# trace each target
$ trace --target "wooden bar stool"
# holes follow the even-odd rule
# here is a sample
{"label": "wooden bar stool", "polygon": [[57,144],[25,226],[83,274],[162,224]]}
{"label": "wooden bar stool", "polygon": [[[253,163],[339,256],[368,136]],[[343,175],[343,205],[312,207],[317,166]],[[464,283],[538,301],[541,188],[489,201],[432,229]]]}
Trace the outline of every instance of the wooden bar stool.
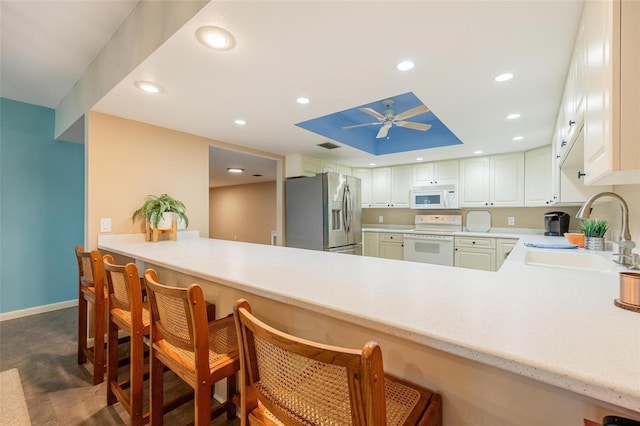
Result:
{"label": "wooden bar stool", "polygon": [[[149,268],[144,275],[151,313],[150,386],[151,425],[163,425],[162,407],[163,403],[163,367],[166,366],[194,389],[195,393],[194,421],[196,426],[209,424],[211,419],[226,412],[229,419],[235,416],[235,404],[231,401],[235,396],[235,375],[240,366],[237,345],[237,338],[232,315],[209,322],[207,318],[207,309],[202,290],[197,284],[192,284],[187,288],[170,287],[160,284],[155,271]],[[212,411],[211,407],[212,385],[225,378],[227,379],[227,401]]]}
{"label": "wooden bar stool", "polygon": [[[78,318],[78,364],[84,364],[89,360],[93,365],[93,384],[99,384],[104,380],[105,364],[105,353],[104,346],[106,295],[104,288],[104,279],[102,259],[98,250],[94,250],[90,252],[85,252],[83,246],[76,246],[75,250],[78,266],[79,275]],[[92,316],[94,324],[94,342],[93,349],[87,346],[89,302],[94,305],[94,311]]]}
{"label": "wooden bar stool", "polygon": [[233,308],[241,355],[241,424],[272,425],[360,425],[364,426],[403,425],[421,425],[438,426],[442,424],[442,407],[440,395],[421,387],[384,374],[381,349],[376,342],[368,342],[361,351],[326,345],[298,338],[280,331],[262,322],[252,315],[249,303],[245,300],[238,300]]}
{"label": "wooden bar stool", "polygon": [[[138,426],[149,422],[149,412],[143,413],[144,352],[144,336],[149,336],[150,324],[150,313],[147,304],[143,302],[142,284],[135,264],[115,265],[112,255],[104,255],[103,260],[108,292],[108,347],[107,384],[107,404],[111,405],[119,400],[131,417],[131,426]],[[130,336],[129,365],[129,380],[124,382],[118,382],[118,361],[119,329]]]}

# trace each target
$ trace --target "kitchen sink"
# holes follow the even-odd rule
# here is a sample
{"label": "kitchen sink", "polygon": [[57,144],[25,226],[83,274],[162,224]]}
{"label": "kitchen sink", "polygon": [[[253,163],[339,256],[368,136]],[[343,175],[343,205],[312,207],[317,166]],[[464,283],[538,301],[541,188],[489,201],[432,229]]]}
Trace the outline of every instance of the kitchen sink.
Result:
{"label": "kitchen sink", "polygon": [[524,262],[529,265],[551,267],[592,271],[607,272],[614,272],[619,266],[614,262],[596,254],[585,253],[584,251],[571,251],[573,252],[559,251],[528,250],[525,256]]}

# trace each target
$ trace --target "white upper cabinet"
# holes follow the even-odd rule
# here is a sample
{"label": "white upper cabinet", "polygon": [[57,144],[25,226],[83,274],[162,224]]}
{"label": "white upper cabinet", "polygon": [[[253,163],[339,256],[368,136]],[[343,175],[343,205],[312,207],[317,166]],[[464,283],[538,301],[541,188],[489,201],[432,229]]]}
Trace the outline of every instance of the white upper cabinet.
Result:
{"label": "white upper cabinet", "polygon": [[482,207],[487,206],[490,198],[490,157],[474,157],[460,160],[460,178],[459,199],[461,207]]}
{"label": "white upper cabinet", "polygon": [[499,155],[488,157],[477,157],[460,160],[460,199],[461,207],[491,207],[524,206],[524,153],[520,153]]}
{"label": "white upper cabinet", "polygon": [[459,160],[451,160],[449,161],[445,161],[416,164],[412,166],[412,173],[411,186],[420,186],[439,185],[452,184],[457,185],[459,178]]}
{"label": "white upper cabinet", "polygon": [[352,170],[353,176],[360,178],[361,182],[361,203],[363,208],[368,208],[372,207],[372,169],[361,169],[355,168]]}
{"label": "white upper cabinet", "polygon": [[411,183],[412,169],[410,165],[403,166],[395,166],[391,168],[391,206],[398,208],[409,208],[410,194],[409,194]]}
{"label": "white upper cabinet", "polygon": [[525,207],[546,206],[553,203],[552,178],[552,147],[549,145],[541,148],[525,152]]}
{"label": "white upper cabinet", "polygon": [[490,205],[495,207],[514,206],[524,206],[524,152],[519,153],[491,156],[490,181]]}
{"label": "white upper cabinet", "polygon": [[352,168],[339,164],[299,154],[293,154],[291,155],[287,155],[285,161],[285,177],[315,176],[317,173],[334,172],[348,175],[352,175]]}
{"label": "white upper cabinet", "polygon": [[404,166],[399,166],[379,168],[372,169],[372,206],[379,208],[395,207],[396,208],[409,208],[409,191],[411,184],[411,165]]}
{"label": "white upper cabinet", "polygon": [[584,38],[586,57],[584,72],[585,104],[584,165],[586,174],[585,181],[587,185],[602,184],[640,184],[640,102],[640,86],[637,79],[640,71],[640,2],[629,0],[614,0],[610,1],[586,1],[583,12]]}

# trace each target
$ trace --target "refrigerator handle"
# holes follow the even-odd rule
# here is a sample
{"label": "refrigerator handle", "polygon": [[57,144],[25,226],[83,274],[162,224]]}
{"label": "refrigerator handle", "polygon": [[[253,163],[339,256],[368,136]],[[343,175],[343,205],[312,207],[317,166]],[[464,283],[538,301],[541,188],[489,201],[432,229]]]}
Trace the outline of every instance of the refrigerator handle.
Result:
{"label": "refrigerator handle", "polygon": [[342,210],[344,227],[346,234],[347,232],[348,234],[350,225],[348,215],[348,193],[349,189],[348,185],[345,185],[343,192],[342,205]]}
{"label": "refrigerator handle", "polygon": [[346,228],[347,233],[350,233],[351,223],[352,225],[353,206],[351,194],[349,185],[345,185],[345,205],[344,212],[347,225],[347,230]]}

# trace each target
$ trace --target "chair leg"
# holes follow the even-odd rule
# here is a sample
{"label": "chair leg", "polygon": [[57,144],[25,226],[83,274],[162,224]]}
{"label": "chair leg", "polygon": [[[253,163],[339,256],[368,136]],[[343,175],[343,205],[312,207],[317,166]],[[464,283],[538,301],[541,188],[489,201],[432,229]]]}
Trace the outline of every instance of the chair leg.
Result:
{"label": "chair leg", "polygon": [[104,309],[105,305],[105,300],[97,301],[94,306],[95,310],[95,321],[93,357],[94,365],[93,383],[94,385],[102,383],[104,379],[105,368],[105,364],[104,360],[105,356],[104,341],[105,325],[104,327],[105,317],[105,313]]}
{"label": "chair leg", "polygon": [[144,424],[143,399],[143,377],[144,353],[143,334],[139,330],[132,333],[130,344],[130,390],[131,412],[131,426],[141,426]]}
{"label": "chair leg", "polygon": [[227,377],[226,381],[227,383],[227,400],[228,404],[227,413],[227,419],[233,419],[236,415],[236,406],[233,400],[234,396],[236,392],[236,374],[234,373]]}
{"label": "chair leg", "polygon": [[209,425],[211,420],[211,384],[206,381],[199,380],[196,374],[196,380],[194,404],[195,404],[194,411],[195,411],[194,422],[196,426],[205,425]]}
{"label": "chair leg", "polygon": [[79,290],[78,321],[78,352],[77,356],[78,360],[78,364],[83,364],[87,362],[87,359],[85,351],[87,346],[87,302],[81,290]]}
{"label": "chair leg", "polygon": [[118,386],[118,331],[119,327],[115,323],[109,320],[108,338],[107,375],[107,405],[111,405],[117,402],[117,398],[113,391],[112,386]]}
{"label": "chair leg", "polygon": [[150,424],[153,426],[163,426],[163,376],[164,364],[155,356],[155,350],[151,346],[149,359],[150,365],[150,375],[149,382],[150,392],[149,390],[150,398],[149,404],[150,406]]}

